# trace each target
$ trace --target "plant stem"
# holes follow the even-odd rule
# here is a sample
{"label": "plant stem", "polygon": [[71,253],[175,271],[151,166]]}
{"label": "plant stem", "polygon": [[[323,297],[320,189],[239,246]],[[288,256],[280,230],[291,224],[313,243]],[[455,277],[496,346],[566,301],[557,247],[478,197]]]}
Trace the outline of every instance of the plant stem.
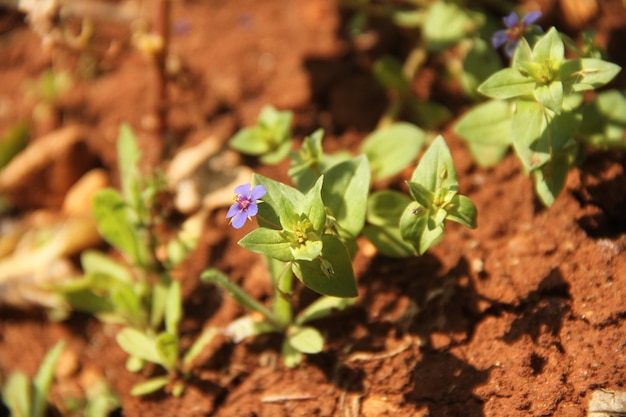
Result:
{"label": "plant stem", "polygon": [[290,263],[285,263],[268,257],[267,260],[273,284],[274,294],[272,309],[274,313],[283,325],[285,327],[289,325],[292,321],[292,311],[291,298],[293,282],[293,277],[291,272]]}

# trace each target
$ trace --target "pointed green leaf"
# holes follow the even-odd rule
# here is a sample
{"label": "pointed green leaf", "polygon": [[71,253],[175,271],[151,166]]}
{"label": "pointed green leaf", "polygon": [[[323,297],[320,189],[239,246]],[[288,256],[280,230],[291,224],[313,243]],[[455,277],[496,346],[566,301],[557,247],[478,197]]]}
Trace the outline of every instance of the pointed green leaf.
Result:
{"label": "pointed green leaf", "polygon": [[182,298],[180,281],[172,281],[168,290],[165,308],[165,328],[167,332],[176,335],[178,334],[178,326],[183,315]]}
{"label": "pointed green leaf", "polygon": [[156,349],[159,359],[158,363],[168,370],[173,370],[176,366],[178,358],[178,349],[179,343],[176,335],[168,332],[162,332],[156,337],[155,342]]}
{"label": "pointed green leaf", "polygon": [[65,346],[65,341],[60,341],[49,351],[48,351],[38,369],[37,373],[33,379],[32,416],[35,417],[44,417],[46,413],[49,392],[54,376],[55,368],[58,360]]}
{"label": "pointed green leaf", "polygon": [[265,187],[267,192],[263,198],[264,203],[258,204],[259,214],[257,218],[260,226],[276,229],[292,229],[299,218],[296,208],[296,204],[304,198],[303,194],[299,191],[291,187],[258,174],[253,174],[253,185],[261,184]]}
{"label": "pointed green leaf", "polygon": [[419,184],[429,190],[433,192],[438,189],[444,187],[448,188],[457,184],[457,177],[450,152],[442,136],[440,134],[433,142],[423,156],[420,162],[412,174],[411,181]]}
{"label": "pointed green leaf", "polygon": [[252,231],[239,241],[238,244],[243,247],[254,252],[264,254],[270,257],[284,262],[288,262],[294,259],[291,249],[293,243],[288,239],[287,239],[282,231],[262,227]]}
{"label": "pointed green leaf", "polygon": [[426,209],[430,208],[433,204],[435,197],[435,192],[428,189],[424,186],[416,182],[407,181],[406,184],[408,185],[410,193],[417,202],[421,206]]}
{"label": "pointed green leaf", "polygon": [[21,372],[12,372],[3,386],[2,393],[3,401],[9,409],[12,417],[32,417],[35,415],[31,413],[31,404],[32,388],[27,375]]}
{"label": "pointed green leaf", "polygon": [[116,336],[116,340],[122,349],[131,356],[135,356],[146,361],[159,364],[161,360],[156,348],[156,344],[154,340],[138,330],[130,327],[126,327],[119,331]]}
{"label": "pointed green leaf", "polygon": [[357,291],[355,279],[350,256],[348,251],[340,240],[336,236],[330,235],[323,235],[323,250],[320,257],[312,261],[294,261],[292,268],[294,273],[306,286],[319,293],[325,295],[340,297],[353,297],[357,296]]}
{"label": "pointed green leaf", "polygon": [[131,287],[124,286],[120,286],[112,289],[110,298],[116,312],[124,315],[133,326],[141,326],[145,324],[146,319],[146,313],[138,296]]}
{"label": "pointed green leaf", "polygon": [[147,250],[142,242],[138,240],[136,231],[129,222],[128,217],[129,209],[125,202],[117,191],[109,188],[99,191],[95,196],[92,204],[93,212],[99,232],[108,243],[115,247],[128,257],[131,262],[141,265],[145,262]]}
{"label": "pointed green leaf", "polygon": [[362,155],[336,165],[324,174],[324,186],[322,190],[322,198],[324,203],[341,228],[339,232],[346,232],[349,238],[357,237],[363,227],[365,220],[367,201],[370,185],[370,170],[367,157]]}
{"label": "pointed green leaf", "polygon": [[472,229],[476,228],[477,209],[473,202],[468,197],[461,195],[455,195],[450,204],[446,206],[447,213],[447,219],[457,222],[467,227]]}
{"label": "pointed green leaf", "polygon": [[120,281],[131,285],[134,281],[133,277],[128,268],[128,267],[121,263],[116,261],[109,256],[99,251],[93,250],[87,250],[82,252],[80,257],[83,270],[87,273],[99,273],[113,277]]}
{"label": "pointed green leaf", "polygon": [[261,131],[256,127],[249,127],[241,129],[230,139],[228,143],[230,147],[242,153],[250,155],[261,155],[267,152],[271,149],[271,143],[265,140]]}
{"label": "pointed green leaf", "polygon": [[563,61],[565,51],[563,42],[560,37],[558,32],[553,26],[549,31],[538,40],[533,48],[533,61],[546,65],[550,65],[554,69],[558,69]]}
{"label": "pointed green leaf", "polygon": [[192,345],[184,356],[182,362],[184,372],[189,371],[198,355],[200,355],[206,346],[210,344],[219,333],[218,328],[214,326],[210,326],[203,329],[203,330],[199,337],[198,336]]}
{"label": "pointed green leaf", "polygon": [[402,63],[396,58],[388,54],[377,59],[374,63],[372,67],[373,74],[381,85],[385,88],[404,92],[409,91],[410,85],[403,72]]}
{"label": "pointed green leaf", "polygon": [[297,212],[302,213],[306,216],[311,223],[313,229],[316,233],[321,234],[326,224],[326,211],[322,197],[322,189],[324,181],[324,176],[321,176],[316,182],[314,186],[305,194],[303,198],[297,201],[295,205]]}
{"label": "pointed green leaf", "polygon": [[621,67],[613,63],[593,58],[581,58],[582,68],[582,77],[573,87],[575,91],[582,91],[596,89],[608,83],[621,71]]}
{"label": "pointed green leaf", "polygon": [[533,175],[535,183],[535,189],[537,194],[545,206],[549,207],[553,204],[557,197],[563,189],[569,168],[569,164],[565,155],[559,154],[554,157],[550,162],[544,165],[539,169],[533,171]]}
{"label": "pointed green leaf", "polygon": [[374,179],[379,180],[391,177],[399,173],[407,166],[415,160],[424,143],[425,133],[418,127],[410,123],[400,122],[376,130],[365,138],[360,148],[361,152],[366,154],[371,168]]}
{"label": "pointed green leaf", "polygon": [[423,24],[422,33],[430,51],[438,51],[450,46],[464,38],[471,35],[483,26],[485,18],[483,13],[475,12],[456,3],[457,2],[435,1],[429,8]]}
{"label": "pointed green leaf", "polygon": [[478,91],[482,94],[490,98],[503,100],[515,97],[532,95],[535,85],[535,81],[530,77],[521,74],[520,71],[514,68],[504,68],[494,74],[486,80],[478,87]]}
{"label": "pointed green leaf", "polygon": [[117,145],[118,165],[119,166],[122,191],[125,200],[129,202],[133,205],[138,201],[139,197],[138,185],[139,177],[138,165],[140,160],[141,155],[134,132],[128,123],[124,123],[119,127],[119,132]]}
{"label": "pointed green leaf", "polygon": [[512,123],[512,131],[515,149],[526,170],[531,171],[544,164],[550,159],[550,145],[546,134],[547,126],[546,117],[541,107],[537,102],[526,100],[518,100],[513,114]]}
{"label": "pointed green leaf", "polygon": [[559,81],[554,81],[546,85],[537,85],[534,90],[535,99],[541,104],[550,110],[557,114],[561,113],[563,102],[563,84]]}

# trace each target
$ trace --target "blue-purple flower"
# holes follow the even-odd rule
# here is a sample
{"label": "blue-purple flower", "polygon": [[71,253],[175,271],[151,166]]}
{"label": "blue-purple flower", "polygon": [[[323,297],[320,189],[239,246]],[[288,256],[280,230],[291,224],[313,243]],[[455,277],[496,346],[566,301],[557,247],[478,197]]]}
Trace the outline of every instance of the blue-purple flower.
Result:
{"label": "blue-purple flower", "polygon": [[241,228],[245,223],[247,219],[250,219],[258,213],[258,205],[259,199],[263,197],[266,193],[266,188],[262,185],[258,185],[251,189],[251,185],[248,183],[239,186],[235,188],[235,193],[233,198],[235,202],[229,209],[226,218],[230,220],[230,224],[236,229]]}
{"label": "blue-purple flower", "polygon": [[525,15],[520,22],[518,15],[514,12],[503,18],[506,29],[496,31],[493,36],[492,41],[494,47],[497,48],[505,44],[505,52],[507,56],[512,57],[516,47],[520,40],[526,35],[534,31],[541,34],[543,31],[541,27],[534,24],[543,14],[539,11],[533,11]]}

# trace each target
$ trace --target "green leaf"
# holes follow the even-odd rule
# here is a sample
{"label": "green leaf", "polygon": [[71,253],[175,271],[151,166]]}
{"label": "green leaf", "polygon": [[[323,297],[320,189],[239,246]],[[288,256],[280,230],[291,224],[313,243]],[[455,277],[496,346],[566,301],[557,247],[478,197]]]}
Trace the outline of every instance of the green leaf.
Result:
{"label": "green leaf", "polygon": [[291,252],[293,256],[293,260],[297,260],[312,261],[319,256],[323,249],[323,245],[321,240],[308,238],[303,244],[292,244],[291,248]]}
{"label": "green leaf", "polygon": [[[312,228],[316,233],[321,235],[326,225],[326,210],[322,196],[322,190],[325,177],[321,176],[317,180],[314,186],[300,200],[296,201],[295,208],[296,206],[296,212],[304,214],[312,224]],[[286,228],[292,230],[292,228]]]}
{"label": "green leaf", "polygon": [[126,284],[134,284],[134,279],[127,266],[114,260],[109,256],[99,251],[93,250],[86,250],[81,253],[80,257],[82,269],[87,273],[98,273],[110,276]]}
{"label": "green leaf", "polygon": [[473,99],[478,99],[483,98],[476,93],[478,86],[490,76],[500,70],[502,66],[498,52],[494,49],[490,43],[483,39],[477,37],[472,40],[470,48],[463,60],[462,72],[460,76],[460,81],[465,95]]}
{"label": "green leaf", "polygon": [[356,298],[341,298],[325,296],[322,296],[312,303],[306,308],[299,313],[294,324],[301,325],[311,321],[326,317],[337,311],[341,311],[351,306],[356,302]]}
{"label": "green leaf", "polygon": [[535,99],[541,104],[550,110],[557,114],[560,114],[563,106],[563,84],[559,81],[553,81],[546,85],[537,85],[534,90]]}
{"label": "green leaf", "polygon": [[434,203],[436,194],[421,184],[416,182],[406,181],[407,185],[411,194],[420,206],[428,210]]}
{"label": "green leaf", "polygon": [[205,347],[211,343],[215,337],[219,334],[218,328],[214,326],[209,326],[204,329],[198,338],[197,338],[184,356],[182,362],[183,367],[183,371],[187,372],[193,365],[194,360],[201,354]]}
{"label": "green leaf", "polygon": [[573,85],[574,91],[584,91],[598,88],[608,83],[621,71],[621,67],[613,63],[593,58],[581,58],[582,68],[582,79]]}
{"label": "green leaf", "polygon": [[256,127],[249,127],[239,130],[228,142],[230,147],[242,153],[250,155],[261,155],[267,152],[271,149],[271,145],[268,141],[264,140],[262,132]]}
{"label": "green leaf", "polygon": [[405,210],[400,220],[400,231],[403,239],[411,243],[419,255],[423,254],[431,247],[438,243],[443,237],[445,225],[442,223],[436,223],[432,217],[430,211],[423,208],[416,202],[412,202]]}
{"label": "green leaf", "polygon": [[430,7],[425,18],[422,33],[426,41],[429,50],[436,51],[449,47],[465,37],[470,36],[481,28],[484,23],[485,18],[482,13],[474,12],[454,2],[440,0],[433,3]]}
{"label": "green leaf", "polygon": [[514,68],[504,68],[494,74],[486,80],[478,87],[478,91],[482,94],[488,97],[502,100],[522,96],[528,96],[533,94],[535,83],[534,79],[524,75],[518,70]]}
{"label": "green leaf", "polygon": [[498,100],[490,100],[474,107],[458,120],[454,128],[454,132],[465,140],[474,159],[482,167],[490,167],[496,165],[501,159],[512,143],[511,130],[512,104],[506,101]]}
{"label": "green leaf", "polygon": [[138,296],[131,287],[120,286],[112,289],[110,298],[114,307],[114,311],[119,314],[121,313],[128,318],[130,322],[129,324],[140,327],[144,325],[147,319],[146,314],[141,301]]}
{"label": "green leaf", "polygon": [[175,369],[178,358],[179,341],[177,335],[167,332],[162,332],[156,337],[155,342],[156,349],[159,359],[158,363],[168,370],[171,371]]}
{"label": "green leaf", "polygon": [[378,129],[365,138],[360,148],[361,152],[366,154],[375,180],[380,180],[391,177],[401,172],[403,169],[414,161],[424,144],[425,134],[421,129],[412,124],[404,122],[400,122]]}
{"label": "green leaf", "polygon": [[54,377],[55,368],[59,358],[65,346],[65,341],[59,341],[46,355],[40,365],[36,375],[33,379],[32,415],[32,417],[44,417],[46,414],[48,399],[48,395],[52,381]]}
{"label": "green leaf", "polygon": [[424,154],[420,162],[412,174],[411,181],[421,184],[424,187],[433,192],[443,187],[449,188],[457,185],[457,177],[450,152],[442,136],[440,134],[432,143]]}
{"label": "green leaf", "polygon": [[324,340],[319,331],[312,327],[306,326],[302,327],[298,326],[289,327],[286,339],[293,348],[300,352],[308,354],[315,354],[320,352],[323,350]]}
{"label": "green leaf", "polygon": [[392,190],[383,190],[372,193],[369,197],[367,203],[367,222],[373,225],[380,226],[392,226],[397,227],[399,224],[399,219],[407,205],[412,201],[409,197],[402,193]]}
{"label": "green leaf", "polygon": [[546,117],[540,105],[536,101],[522,100],[518,100],[513,114],[512,123],[512,130],[514,147],[526,170],[531,171],[546,163],[550,158],[550,145],[546,135],[547,127]]}
{"label": "green leaf", "polygon": [[533,59],[535,62],[550,66],[552,70],[558,69],[563,61],[565,51],[563,42],[560,37],[558,31],[553,27],[536,42],[533,48]]}
{"label": "green leaf", "polygon": [[365,220],[367,200],[370,184],[370,170],[367,157],[362,155],[336,165],[324,174],[324,185],[321,193],[323,202],[340,226],[340,232],[347,232],[348,237],[354,238],[358,235],[363,227]]}
{"label": "green leaf", "polygon": [[147,380],[143,382],[137,384],[133,386],[130,392],[131,396],[140,396],[150,394],[160,390],[166,386],[169,382],[169,379],[166,375],[161,377],[155,377]]}
{"label": "green leaf", "polygon": [[99,232],[106,241],[127,256],[132,263],[139,265],[144,265],[147,250],[139,240],[136,231],[133,226],[129,224],[128,217],[129,209],[122,197],[117,191],[109,188],[99,191],[95,196],[92,203],[94,215]]}
{"label": "green leaf", "polygon": [[535,183],[535,189],[537,194],[545,206],[550,207],[554,202],[564,187],[569,167],[567,157],[563,152],[554,156],[550,162],[544,165],[539,169],[533,171],[533,176]]}
{"label": "green leaf", "polygon": [[177,336],[178,333],[178,326],[183,315],[181,287],[180,282],[174,280],[170,285],[167,296],[165,308],[165,328],[167,332]]}
{"label": "green leaf", "polygon": [[323,248],[321,256],[312,261],[295,260],[292,265],[292,269],[294,273],[306,286],[319,293],[325,295],[340,297],[353,297],[357,296],[357,291],[356,284],[351,262],[351,258],[348,251],[338,237],[331,235],[324,235],[322,239],[323,243]]}
{"label": "green leaf", "polygon": [[386,226],[366,225],[363,230],[363,234],[377,249],[381,253],[386,256],[394,258],[403,258],[411,256],[414,254],[413,246],[406,242],[402,237],[399,227]]}
{"label": "green leaf", "polygon": [[2,389],[2,393],[3,401],[9,409],[12,417],[32,417],[35,415],[31,413],[31,402],[32,388],[27,375],[21,372],[15,372],[10,374]]}
{"label": "green leaf", "polygon": [[264,203],[258,204],[259,211],[258,218],[259,225],[263,227],[267,227],[280,230],[282,228],[291,229],[295,226],[296,222],[300,220],[296,208],[296,204],[304,198],[303,194],[299,191],[291,187],[258,174],[253,174],[253,185],[261,184],[265,187],[267,192],[263,199]]}
{"label": "green leaf", "polygon": [[252,231],[239,241],[238,244],[243,247],[254,252],[264,254],[272,258],[285,262],[293,261],[294,257],[291,250],[292,242],[286,237],[282,231],[262,227]]}
{"label": "green leaf", "polygon": [[403,72],[402,63],[396,58],[388,54],[377,59],[374,63],[372,69],[374,75],[383,87],[401,92],[408,92],[410,89],[410,85]]}
{"label": "green leaf", "polygon": [[128,354],[152,363],[161,364],[161,358],[157,351],[155,340],[138,330],[130,327],[126,327],[117,332],[116,339],[120,347]]}
{"label": "green leaf", "polygon": [[259,157],[260,162],[264,164],[273,165],[277,164],[287,157],[291,149],[292,145],[291,141],[287,140],[287,141],[281,143],[271,151]]}
{"label": "green leaf", "polygon": [[460,195],[455,195],[450,204],[446,205],[447,219],[454,221],[472,229],[476,228],[477,209],[473,202],[468,197]]}
{"label": "green leaf", "polygon": [[120,172],[120,176],[122,189],[122,194],[125,200],[131,203],[134,207],[139,199],[138,182],[140,177],[139,176],[138,166],[141,156],[137,141],[133,131],[129,124],[125,123],[120,125],[117,146],[118,164]]}
{"label": "green leaf", "polygon": [[281,354],[284,363],[286,367],[290,368],[294,368],[298,366],[301,362],[303,358],[303,354],[292,346],[286,337],[282,345]]}

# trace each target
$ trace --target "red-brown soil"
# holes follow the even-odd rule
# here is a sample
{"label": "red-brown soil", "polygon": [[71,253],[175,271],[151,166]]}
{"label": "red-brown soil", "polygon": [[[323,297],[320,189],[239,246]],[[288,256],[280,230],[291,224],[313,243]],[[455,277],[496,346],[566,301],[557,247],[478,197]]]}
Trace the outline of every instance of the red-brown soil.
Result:
{"label": "red-brown soil", "polygon": [[[160,393],[139,399],[128,395],[130,387],[147,376],[129,373],[124,366],[126,356],[113,339],[117,328],[79,314],[60,324],[49,321],[44,315],[5,307],[0,311],[0,367],[4,375],[19,369],[32,376],[46,351],[62,337],[78,362],[73,372],[60,378],[53,387],[53,399],[77,391],[87,371],[102,374],[122,398],[123,416],[264,416],[327,416],[344,417],[409,416],[458,417],[585,416],[594,389],[625,390],[626,381],[626,153],[618,151],[593,153],[581,167],[570,171],[565,189],[550,209],[541,206],[515,155],[508,155],[501,164],[490,170],[476,168],[461,140],[452,133],[451,124],[442,131],[454,157],[462,193],[471,197],[478,209],[478,228],[472,231],[450,223],[444,241],[421,257],[399,260],[376,255],[365,240],[355,261],[360,296],[354,308],[315,323],[329,341],[323,353],[307,357],[298,369],[288,369],[280,362],[280,336],[258,337],[236,345],[217,339],[205,352],[192,382],[180,399]],[[264,104],[295,111],[294,132],[299,139],[320,126],[326,130],[325,147],[355,149],[361,139],[375,127],[386,97],[368,71],[369,53],[361,52],[341,34],[345,15],[333,0],[268,1],[242,0],[174,1],[174,19],[187,27],[172,34],[171,52],[181,65],[170,87],[169,129],[166,149],[178,150],[212,136],[226,140],[240,127],[252,124]],[[53,161],[51,171],[27,183],[17,217],[43,207],[55,211],[69,185],[90,167],[103,166],[117,184],[115,145],[119,123],[129,122],[141,138],[147,165],[159,160],[150,118],[156,101],[154,67],[131,46],[128,26],[96,22],[96,42],[89,53],[98,71],[88,80],[76,73],[76,82],[60,103],[63,119],[36,123],[34,137],[65,125],[80,124],[90,127],[81,155],[73,162]],[[199,281],[200,272],[209,266],[220,269],[262,301],[272,294],[262,260],[235,244],[252,226],[234,232],[226,225],[224,208],[208,218],[200,246],[175,274],[184,284],[186,317],[182,328],[186,344],[207,325],[224,326],[244,312],[229,296]],[[5,11],[0,17],[0,133],[22,119],[29,119],[34,104],[24,93],[23,82],[36,78],[52,64],[77,71],[79,52],[45,48],[20,16]],[[609,60],[625,66],[626,12],[619,1],[600,0],[600,12],[585,24],[598,30],[598,40],[609,50]],[[450,86],[433,81],[438,69],[432,65],[416,78],[416,91],[448,104],[456,117],[470,106]],[[554,2],[544,1],[546,22],[565,25],[568,21]],[[391,52],[402,37],[383,26],[378,49]],[[287,164],[267,168],[247,159],[259,173],[285,181]],[[309,290],[298,290],[297,305],[303,306],[315,299]],[[611,87],[626,88],[624,71]]]}

